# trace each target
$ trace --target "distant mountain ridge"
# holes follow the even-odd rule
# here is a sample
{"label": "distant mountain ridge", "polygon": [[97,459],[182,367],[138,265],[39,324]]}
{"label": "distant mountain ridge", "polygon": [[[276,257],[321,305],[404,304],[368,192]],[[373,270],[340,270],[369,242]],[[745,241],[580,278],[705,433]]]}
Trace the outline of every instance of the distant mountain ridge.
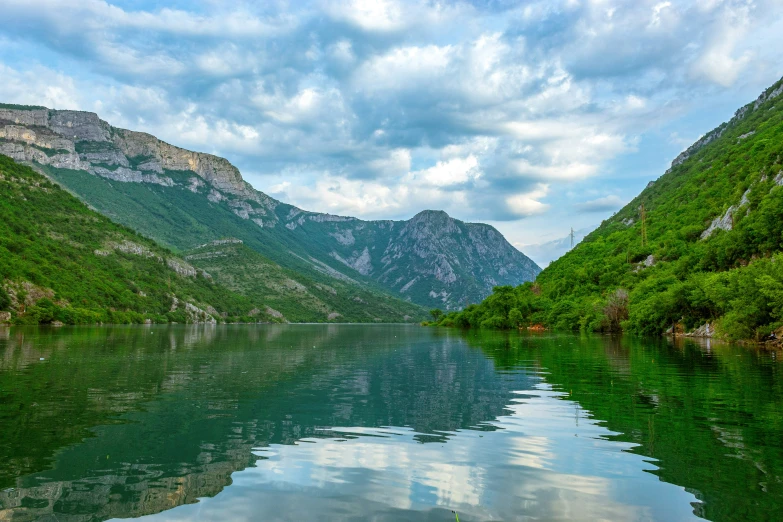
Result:
{"label": "distant mountain ridge", "polygon": [[438,211],[423,211],[407,221],[371,221],[306,211],[277,200],[253,188],[227,159],[170,145],[149,134],[116,128],[92,113],[0,104],[0,154],[31,164],[107,216],[181,252],[221,238],[232,237],[243,240],[245,245],[285,268],[310,277],[316,275],[381,290],[423,306],[456,309],[485,298],[496,285],[518,284],[535,279],[541,268],[507,242],[498,231],[489,225],[464,223]]}

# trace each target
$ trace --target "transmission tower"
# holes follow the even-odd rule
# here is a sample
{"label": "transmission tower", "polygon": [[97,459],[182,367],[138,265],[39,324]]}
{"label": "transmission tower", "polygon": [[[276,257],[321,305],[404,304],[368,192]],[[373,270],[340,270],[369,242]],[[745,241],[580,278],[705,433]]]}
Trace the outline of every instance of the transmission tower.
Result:
{"label": "transmission tower", "polygon": [[574,245],[574,231],[572,227],[571,226],[570,237],[570,248],[573,249]]}

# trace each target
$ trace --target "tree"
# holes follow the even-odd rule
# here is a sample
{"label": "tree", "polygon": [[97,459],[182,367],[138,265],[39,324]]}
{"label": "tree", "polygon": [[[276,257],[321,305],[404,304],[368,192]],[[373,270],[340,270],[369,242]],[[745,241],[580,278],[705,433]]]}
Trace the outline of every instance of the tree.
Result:
{"label": "tree", "polygon": [[437,322],[441,319],[444,313],[442,310],[438,309],[433,309],[429,312],[435,322]]}
{"label": "tree", "polygon": [[512,308],[509,312],[508,319],[512,327],[519,327],[524,319],[523,315],[518,308]]}
{"label": "tree", "polygon": [[4,288],[0,285],[0,310],[5,310],[9,308],[11,304],[11,300],[8,294]]}
{"label": "tree", "polygon": [[621,330],[621,323],[629,318],[629,295],[627,291],[623,289],[616,289],[609,297],[603,310],[609,322],[609,327],[611,331],[617,331]]}

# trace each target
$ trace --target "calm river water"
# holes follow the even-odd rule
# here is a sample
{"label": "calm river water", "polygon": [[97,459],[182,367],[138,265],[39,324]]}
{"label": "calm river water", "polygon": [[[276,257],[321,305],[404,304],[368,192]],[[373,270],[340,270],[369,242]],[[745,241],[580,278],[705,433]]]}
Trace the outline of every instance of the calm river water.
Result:
{"label": "calm river water", "polygon": [[289,326],[172,326],[36,329],[0,329],[0,520],[90,521],[144,516],[150,520],[374,521],[453,521],[493,520],[783,520],[783,374],[779,355],[735,347],[621,338],[443,330],[410,326],[293,325]]}

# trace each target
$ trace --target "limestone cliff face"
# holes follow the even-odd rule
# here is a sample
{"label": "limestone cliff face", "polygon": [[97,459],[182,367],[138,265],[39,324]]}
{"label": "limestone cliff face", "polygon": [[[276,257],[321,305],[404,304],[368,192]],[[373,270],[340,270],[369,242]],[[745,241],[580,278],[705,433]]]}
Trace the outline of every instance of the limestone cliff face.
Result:
{"label": "limestone cliff face", "polygon": [[[88,171],[93,174],[119,182],[150,183],[172,187],[179,184],[194,191],[204,187],[213,201],[227,200],[237,214],[246,219],[254,219],[257,225],[275,226],[276,218],[273,212],[278,202],[255,189],[243,180],[237,168],[225,159],[209,154],[190,151],[164,142],[149,134],[116,128],[99,118],[96,113],[42,109],[0,109],[0,152],[18,161],[35,162],[53,167]],[[186,181],[175,181],[168,171],[193,173]]]}
{"label": "limestone cliff face", "polygon": [[[483,300],[496,285],[517,285],[535,278],[540,269],[537,265],[508,243],[496,229],[487,225],[464,223],[438,211],[423,211],[407,221],[362,221],[355,218],[308,212],[280,202],[255,189],[244,181],[238,169],[226,159],[177,147],[146,133],[116,128],[89,112],[21,108],[0,108],[0,152],[16,160],[60,168],[85,171],[95,176],[116,182],[146,184],[166,193],[162,197],[179,212],[177,219],[168,219],[168,227],[181,220],[184,197],[196,193],[209,203],[191,215],[191,221],[210,229],[219,219],[207,214],[219,206],[245,221],[244,229],[265,244],[257,250],[281,264],[299,270],[307,263],[305,268],[342,281],[373,280],[396,296],[425,306],[455,309]],[[123,208],[86,198],[89,203],[129,226],[138,225],[140,221],[160,219],[160,205],[149,215],[122,216]],[[154,235],[160,224],[149,221],[144,228],[147,234],[163,242],[170,234]],[[199,238],[198,243],[169,245],[184,249],[191,249],[211,238]],[[92,191],[90,197],[101,198],[100,191]],[[188,235],[191,231],[183,229],[174,234]],[[297,250],[297,261],[287,254]],[[70,188],[78,193],[83,187],[75,185]]]}

